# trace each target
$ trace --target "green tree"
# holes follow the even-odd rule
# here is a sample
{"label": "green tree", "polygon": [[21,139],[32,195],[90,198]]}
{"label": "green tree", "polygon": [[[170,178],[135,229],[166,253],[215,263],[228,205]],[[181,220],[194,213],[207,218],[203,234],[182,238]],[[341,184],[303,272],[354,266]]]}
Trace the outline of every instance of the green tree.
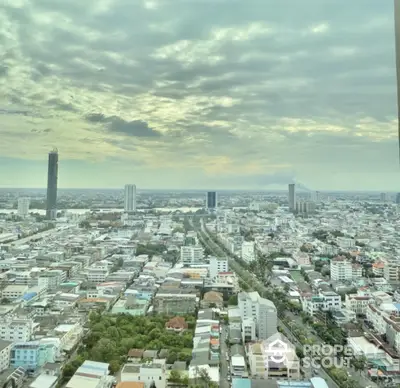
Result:
{"label": "green tree", "polygon": [[228,305],[237,306],[238,304],[238,295],[236,294],[230,297],[228,301]]}

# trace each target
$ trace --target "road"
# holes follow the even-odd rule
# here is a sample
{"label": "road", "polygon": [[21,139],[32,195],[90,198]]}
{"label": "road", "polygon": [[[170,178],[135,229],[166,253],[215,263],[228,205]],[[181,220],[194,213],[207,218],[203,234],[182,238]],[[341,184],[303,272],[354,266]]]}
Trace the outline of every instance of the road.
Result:
{"label": "road", "polygon": [[226,353],[229,351],[226,342],[227,337],[228,339],[228,328],[225,324],[221,324],[221,328],[220,345],[220,382],[219,387],[224,388],[230,388],[230,384],[227,379],[228,373],[228,367],[229,363],[226,359]]}
{"label": "road", "polygon": [[[241,267],[234,258],[230,257],[222,250],[220,246],[213,241],[202,223],[202,236],[204,236],[203,242],[216,256],[220,257],[227,258],[231,269],[244,281],[249,285],[251,289],[257,290],[260,294],[262,296],[264,292],[268,292],[268,289],[252,274],[242,268]],[[355,372],[353,368],[346,368],[348,375],[358,383],[360,387],[369,387],[374,388],[378,386],[364,375],[360,374],[359,372]],[[312,333],[311,328],[307,326],[302,322],[300,317],[291,314],[293,319],[297,326],[302,327],[307,333],[307,337],[313,339],[316,344],[324,344],[323,340]],[[336,388],[340,388],[325,371],[321,368],[319,373],[327,382],[329,387]],[[283,326],[285,333],[288,329],[290,334],[289,339],[290,337],[291,342],[294,338],[296,345],[300,344],[287,327]]]}

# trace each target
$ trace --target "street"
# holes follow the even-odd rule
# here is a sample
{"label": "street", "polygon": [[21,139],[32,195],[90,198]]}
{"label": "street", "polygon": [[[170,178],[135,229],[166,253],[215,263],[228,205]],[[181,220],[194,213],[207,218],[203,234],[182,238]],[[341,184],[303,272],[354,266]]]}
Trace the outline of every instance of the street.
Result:
{"label": "street", "polygon": [[[238,264],[234,258],[230,257],[213,241],[202,223],[202,230],[206,237],[203,239],[203,243],[218,257],[223,257],[228,259],[230,268],[237,273],[237,274],[250,288],[258,291],[261,295],[268,290],[254,275],[245,270]],[[307,333],[307,337],[313,339],[316,344],[324,344],[324,342],[317,336],[313,333],[311,328],[303,323],[300,317],[290,313],[291,312],[284,312],[287,314],[291,314],[289,316],[295,326],[302,327]],[[358,383],[360,387],[369,387],[374,388],[378,386],[359,372],[355,372],[352,367],[348,367],[347,370],[348,375]],[[327,381],[328,386],[331,388],[340,388],[325,371],[321,367],[318,372],[318,374]],[[290,328],[285,326],[280,321],[280,325],[289,339],[294,344],[302,349],[301,345],[292,333]],[[221,348],[221,360],[225,356],[222,352],[222,345]],[[308,371],[311,377],[312,371]]]}
{"label": "street", "polygon": [[224,324],[221,324],[220,347],[220,382],[219,386],[222,388],[230,388],[230,383],[227,379],[228,373],[228,369],[229,361],[226,360],[226,353],[228,352],[228,348],[226,344],[226,340],[228,337],[228,326]]}

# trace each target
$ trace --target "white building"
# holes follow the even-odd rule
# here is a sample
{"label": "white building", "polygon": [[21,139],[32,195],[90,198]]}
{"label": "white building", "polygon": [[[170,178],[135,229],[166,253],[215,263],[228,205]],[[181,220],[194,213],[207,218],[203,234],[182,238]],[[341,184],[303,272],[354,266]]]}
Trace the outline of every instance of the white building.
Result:
{"label": "white building", "polygon": [[26,217],[29,213],[30,202],[30,198],[22,197],[18,199],[18,209],[17,211],[18,215],[22,217]]}
{"label": "white building", "polygon": [[106,279],[109,274],[108,264],[103,264],[105,265],[99,265],[91,267],[88,269],[87,276],[88,281],[92,283],[100,283],[105,282]]}
{"label": "white building", "polygon": [[211,257],[210,260],[209,275],[211,279],[214,279],[218,274],[222,272],[224,273],[228,272],[228,260],[226,259]]}
{"label": "white building", "polygon": [[0,373],[9,368],[10,362],[10,355],[12,347],[12,342],[10,341],[0,340]]}
{"label": "white building", "polygon": [[[269,338],[277,332],[277,310],[273,302],[267,299],[261,298],[258,292],[240,292],[238,295],[238,304],[243,322],[247,319],[252,319],[256,325],[257,339],[262,340]],[[251,333],[253,330],[250,325],[249,329]],[[245,326],[249,328],[249,325]]]}
{"label": "white building", "polygon": [[303,297],[301,302],[302,302],[303,311],[307,313],[312,316],[317,312],[322,311],[341,310],[341,296],[332,291],[328,291],[326,292],[322,292],[317,296],[313,296],[311,295]]}
{"label": "white building", "polygon": [[121,382],[140,382],[144,383],[145,388],[149,388],[153,382],[153,380],[157,388],[165,388],[167,384],[166,381],[166,372],[165,359],[155,359],[151,362],[140,364],[125,364],[121,372]]}
{"label": "white building", "polygon": [[204,263],[204,248],[200,246],[182,246],[181,249],[181,260],[182,264],[187,265],[191,265],[200,264]]}
{"label": "white building", "polygon": [[132,212],[136,211],[136,186],[132,184],[127,184],[126,186],[125,184],[124,203],[124,208],[125,212]]}
{"label": "white building", "polygon": [[[300,361],[295,352],[295,348],[285,337],[280,335],[278,341],[287,343],[285,358],[288,362],[288,369],[284,366],[280,368],[276,366],[276,364],[273,359],[275,353],[272,352],[273,348],[273,342],[268,341],[268,345],[262,342],[251,343],[248,347],[248,353],[247,353],[250,370],[252,376],[264,379],[273,378],[296,379],[300,379]],[[282,352],[281,346],[278,351]]]}
{"label": "white building", "polygon": [[352,264],[346,257],[340,256],[331,260],[330,265],[330,276],[333,281],[342,281],[356,279],[362,277],[362,267],[357,264]]}
{"label": "white building", "polygon": [[296,199],[295,184],[289,184],[288,187],[288,199],[289,209],[293,211],[294,209],[295,211],[296,203]]}
{"label": "white building", "polygon": [[0,320],[0,339],[7,341],[18,342],[26,342],[30,340],[33,333],[34,323],[32,319],[3,318],[5,319]]}
{"label": "white building", "polygon": [[2,293],[2,298],[12,300],[22,297],[28,290],[30,288],[26,285],[8,285],[2,290],[1,295]]}
{"label": "white building", "polygon": [[346,309],[350,310],[359,315],[360,314],[366,314],[367,308],[368,305],[373,302],[373,300],[372,296],[373,295],[360,293],[361,294],[346,294],[345,299],[345,305]]}
{"label": "white building", "polygon": [[255,260],[256,256],[255,255],[255,243],[252,241],[246,241],[242,243],[241,252],[241,256],[243,260],[249,263],[250,262],[254,260]]}

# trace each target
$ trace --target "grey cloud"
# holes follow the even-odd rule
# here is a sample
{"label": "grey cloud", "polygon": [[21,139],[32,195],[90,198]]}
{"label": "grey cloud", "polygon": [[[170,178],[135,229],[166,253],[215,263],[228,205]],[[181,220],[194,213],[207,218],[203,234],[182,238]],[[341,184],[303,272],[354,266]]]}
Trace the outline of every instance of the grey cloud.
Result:
{"label": "grey cloud", "polygon": [[119,117],[115,116],[108,117],[100,113],[94,113],[92,114],[88,114],[85,118],[88,122],[105,124],[106,128],[111,132],[122,134],[135,137],[146,137],[150,138],[155,137],[160,137],[163,135],[161,133],[149,127],[147,123],[143,121],[139,120],[128,121],[124,120]]}

